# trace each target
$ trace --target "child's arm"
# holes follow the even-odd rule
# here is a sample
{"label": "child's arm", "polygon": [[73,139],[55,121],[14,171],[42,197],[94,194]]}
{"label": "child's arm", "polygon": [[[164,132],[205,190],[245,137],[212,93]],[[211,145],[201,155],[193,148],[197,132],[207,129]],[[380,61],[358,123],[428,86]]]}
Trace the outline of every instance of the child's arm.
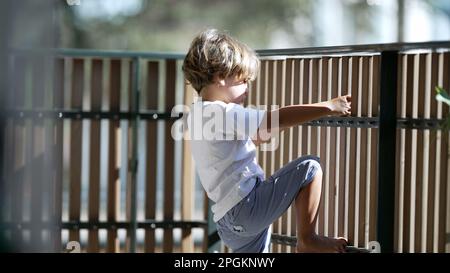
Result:
{"label": "child's arm", "polygon": [[[351,96],[347,95],[335,98],[329,101],[326,101],[313,104],[295,105],[286,106],[272,111],[268,111],[262,120],[261,125],[256,134],[252,139],[256,146],[261,143],[270,142],[271,137],[283,130],[293,126],[297,126],[303,123],[321,118],[326,116],[335,115],[337,116],[350,114]],[[271,119],[278,115],[279,122],[277,127],[271,128],[272,124]]]}

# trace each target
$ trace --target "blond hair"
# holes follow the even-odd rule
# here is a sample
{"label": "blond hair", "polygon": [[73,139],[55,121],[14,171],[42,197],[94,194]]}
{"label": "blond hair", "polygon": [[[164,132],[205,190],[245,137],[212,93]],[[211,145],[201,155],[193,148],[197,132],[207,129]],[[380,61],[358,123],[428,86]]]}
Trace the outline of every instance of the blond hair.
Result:
{"label": "blond hair", "polygon": [[182,68],[186,79],[198,93],[206,86],[214,82],[215,78],[224,79],[230,77],[238,77],[239,79],[251,81],[255,79],[259,66],[259,60],[254,51],[246,45],[227,34],[214,29],[209,29],[202,32],[193,39],[188,52],[184,60]]}

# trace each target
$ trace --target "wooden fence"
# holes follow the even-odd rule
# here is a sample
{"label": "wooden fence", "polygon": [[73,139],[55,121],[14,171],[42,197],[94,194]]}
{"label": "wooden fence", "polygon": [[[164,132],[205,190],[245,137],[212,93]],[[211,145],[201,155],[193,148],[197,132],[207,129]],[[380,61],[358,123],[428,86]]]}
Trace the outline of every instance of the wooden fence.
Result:
{"label": "wooden fence", "polygon": [[[181,71],[182,55],[59,50],[50,57],[18,52],[10,60],[10,71],[13,84],[5,95],[6,107],[3,150],[4,205],[2,209],[2,232],[19,251],[65,251],[69,242],[79,243],[82,252],[206,252],[215,239],[208,216],[208,203],[196,179],[188,141],[175,141],[170,135],[175,119],[170,113],[176,104],[191,104],[195,92],[184,83]],[[379,223],[393,223],[387,227],[393,238],[393,252],[449,252],[450,214],[450,188],[449,133],[437,129],[438,124],[448,113],[448,107],[434,100],[434,87],[439,85],[449,90],[449,62],[448,43],[432,43],[338,48],[260,51],[262,63],[258,79],[252,83],[248,104],[257,106],[311,103],[348,93],[352,94],[352,114],[350,118],[323,119],[282,132],[279,148],[273,152],[258,151],[258,159],[267,176],[294,158],[307,154],[319,155],[324,173],[322,202],[318,222],[318,233],[326,235],[348,237],[351,244],[361,246],[380,239]],[[383,150],[380,140],[380,112],[384,109],[380,99],[383,82],[383,51],[395,52],[397,79],[392,97],[397,101],[396,133],[392,139],[395,150]],[[273,226],[274,235],[295,237],[295,218],[291,207]],[[392,190],[393,200],[386,198],[387,213],[377,211],[387,189],[379,185],[379,172],[390,175],[387,188]],[[272,252],[292,252],[293,247],[273,239]],[[395,172],[388,169],[393,163]],[[408,49],[425,49],[420,52]]]}
{"label": "wooden fence", "polygon": [[[450,244],[448,237],[450,230],[450,166],[449,133],[438,129],[439,120],[443,120],[449,112],[448,106],[435,100],[435,86],[441,86],[449,90],[449,53],[445,51],[430,50],[396,52],[398,77],[397,92],[397,134],[392,137],[396,142],[396,151],[387,151],[391,158],[380,158],[379,131],[381,52],[343,54],[334,52],[328,56],[309,56],[318,53],[306,52],[305,56],[288,56],[280,58],[271,58],[272,52],[267,52],[258,79],[252,86],[249,103],[253,105],[282,105],[312,103],[347,94],[352,94],[352,119],[324,119],[319,123],[312,123],[294,128],[282,133],[279,140],[280,148],[274,152],[258,152],[258,160],[268,176],[291,160],[306,154],[318,155],[321,159],[324,175],[322,191],[322,203],[320,207],[317,233],[329,236],[345,236],[353,246],[368,247],[370,241],[377,241],[377,216],[388,212],[378,212],[380,199],[383,203],[386,199],[378,191],[378,180],[379,162],[388,161],[395,166],[395,178],[390,181],[395,191],[395,204],[392,208],[395,217],[392,229],[394,235],[393,252],[448,252]],[[272,252],[294,252],[295,223],[294,208],[292,207],[272,225],[276,240],[272,247]],[[301,52],[287,52],[293,55]]]}
{"label": "wooden fence", "polygon": [[[194,245],[193,232],[197,231],[201,244],[207,226],[205,214],[194,215],[195,199],[203,204],[204,194],[196,194],[193,171],[186,168],[190,159],[184,150],[188,147],[170,137],[172,124],[176,120],[169,115],[175,104],[183,104],[184,82],[181,72],[181,56],[150,54],[113,54],[94,52],[61,51],[53,58],[36,57],[18,54],[11,58],[11,75],[18,75],[7,98],[8,107],[4,141],[5,173],[6,187],[9,191],[5,201],[4,226],[8,227],[5,232],[18,249],[42,251],[43,242],[48,242],[49,236],[41,235],[35,227],[56,228],[58,232],[51,233],[52,244],[45,249],[64,251],[68,242],[80,243],[81,251],[92,252],[184,252],[203,251],[203,245]],[[40,184],[42,180],[50,181],[48,187],[42,188]],[[44,206],[48,198],[53,198],[49,208]],[[158,232],[163,234],[158,240]]]}

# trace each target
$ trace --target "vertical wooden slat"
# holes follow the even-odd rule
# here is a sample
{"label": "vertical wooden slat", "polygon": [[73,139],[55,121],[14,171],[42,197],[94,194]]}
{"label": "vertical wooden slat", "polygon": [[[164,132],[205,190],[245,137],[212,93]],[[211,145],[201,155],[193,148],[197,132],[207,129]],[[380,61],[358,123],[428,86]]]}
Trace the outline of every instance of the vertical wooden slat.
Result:
{"label": "vertical wooden slat", "polygon": [[[450,179],[449,161],[450,147],[449,132],[441,131],[441,156],[439,160],[440,164],[440,209],[440,219],[443,219],[439,224],[439,252],[450,252],[450,245],[448,241],[448,235],[450,232],[450,187],[449,183]],[[448,76],[450,72],[450,52],[446,52],[442,54],[440,73],[442,78],[439,83],[446,91],[450,90],[450,79]],[[440,102],[439,103],[438,109],[441,109],[442,114],[442,118],[446,118],[449,113],[449,107]]]}
{"label": "vertical wooden slat", "polygon": [[[427,209],[428,213],[426,225],[426,252],[433,252],[434,238],[433,234],[434,232],[434,227],[433,225],[436,211],[435,210],[435,193],[436,183],[435,179],[436,175],[435,171],[436,165],[436,133],[432,130],[425,133],[428,135],[429,154],[428,158],[429,168],[428,191],[427,196]],[[428,108],[425,117],[428,118],[437,118],[437,102],[434,97],[434,89],[438,84],[438,54],[433,53],[427,55],[426,82],[426,98],[428,98]]]}
{"label": "vertical wooden slat", "polygon": [[[189,141],[184,140],[183,143],[183,179],[181,184],[182,194],[182,217],[183,221],[192,221],[193,219],[192,211],[195,203],[195,180],[194,176],[192,155],[191,148]],[[192,230],[191,228],[187,228],[182,230],[182,240],[181,242],[182,252],[194,252],[194,244]],[[190,86],[185,86],[184,93],[184,105],[190,105],[193,101],[194,94],[195,90]]]}
{"label": "vertical wooden slat", "polygon": [[[164,221],[172,221],[174,216],[174,175],[173,168],[170,168],[166,163],[164,174]],[[166,100],[165,111],[169,113],[175,105],[175,94],[176,90],[175,86],[176,76],[176,60],[166,60]],[[174,140],[170,135],[171,129],[174,122],[172,121],[165,121],[165,130],[166,134],[165,141],[165,162],[174,162]],[[163,252],[173,252],[173,231],[170,227],[164,230]]]}
{"label": "vertical wooden slat", "polygon": [[[423,184],[428,188],[425,192],[426,196],[425,195],[426,200],[423,204],[423,213],[427,213],[426,221],[423,226],[425,230],[423,236],[427,238],[425,239],[424,252],[433,252],[433,233],[434,229],[433,225],[435,212],[434,207],[435,191],[435,177],[436,155],[436,146],[435,135],[432,130],[427,130],[425,133],[425,144],[428,145],[428,151],[426,151],[424,146],[424,153],[430,152],[427,156],[424,156],[424,163],[429,165],[427,166],[428,177],[425,177],[425,171],[424,174],[424,181],[427,180],[427,184]],[[424,117],[428,119],[432,117],[436,119],[437,109],[437,102],[434,97],[434,87],[437,86],[438,73],[437,69],[437,54],[433,53],[426,56],[426,67],[425,71],[426,75],[425,85],[425,110]]]}
{"label": "vertical wooden slat", "polygon": [[[64,121],[58,118],[55,122],[54,151],[54,155],[55,155],[53,163],[55,164],[54,168],[53,189],[53,208],[51,216],[55,222],[56,229],[53,233],[54,249],[58,251],[62,251],[61,232],[60,228],[62,220],[63,200],[62,194],[63,190],[63,140],[64,142],[63,133],[63,129]],[[64,59],[56,59],[54,62],[54,69],[53,76],[54,74],[53,87],[53,109],[64,109],[64,103],[65,92],[64,87]]]}
{"label": "vertical wooden slat", "polygon": [[[290,104],[292,93],[292,88],[293,80],[292,73],[293,59],[288,59],[288,60],[281,62],[282,66],[282,73],[281,90],[277,90],[281,93],[281,107],[283,107]],[[292,156],[290,156],[292,149],[290,141],[290,129],[282,132],[282,142],[280,142],[281,157],[280,160],[282,165],[288,164],[292,158]],[[281,223],[282,227],[282,234],[286,235],[290,233],[290,222],[291,220],[290,215],[290,211],[291,207],[282,215]],[[286,253],[288,249],[285,245],[282,248],[282,252]]]}
{"label": "vertical wooden slat", "polygon": [[[349,168],[348,169],[348,183],[349,187],[348,198],[348,240],[350,244],[355,245],[357,241],[355,229],[355,206],[357,206],[356,201],[356,183],[358,183],[356,178],[357,150],[357,129],[351,128],[347,130],[347,148]],[[351,116],[357,117],[359,113],[359,106],[358,79],[359,63],[357,57],[351,57],[349,60],[349,91],[352,97],[352,102]]]}
{"label": "vertical wooden slat", "polygon": [[[356,132],[356,153],[355,182],[355,220],[353,224],[355,231],[355,246],[360,246],[360,221],[361,201],[360,191],[361,189],[361,182],[362,180],[361,175],[362,155],[361,150],[362,142],[361,144],[362,136],[362,129],[357,127]],[[362,61],[363,57],[358,57],[354,59],[358,64],[358,68],[355,72],[355,78],[357,97],[358,98],[355,102],[357,106],[357,116],[360,117],[362,116],[362,100],[363,100],[361,92],[362,88],[361,86],[363,81],[362,78],[363,63]]]}
{"label": "vertical wooden slat", "polygon": [[[346,168],[349,163],[346,159],[347,129],[345,128],[337,128],[337,134],[341,141],[336,143],[339,147],[339,152],[337,152],[338,159],[337,160],[339,163],[339,177],[335,177],[339,180],[338,197],[338,215],[336,215],[338,222],[338,236],[347,237],[347,233],[348,221],[346,215],[346,202],[348,194],[348,183],[346,183]],[[348,57],[342,57],[339,61],[339,81],[338,94],[339,96],[349,94],[348,85]]]}
{"label": "vertical wooden slat", "polygon": [[[370,143],[368,143],[368,129],[360,129],[360,150],[359,148],[360,156],[360,171],[358,185],[360,186],[358,196],[359,194],[359,217],[358,215],[359,222],[357,223],[358,227],[358,245],[366,247],[368,242],[366,234],[366,230],[368,230],[368,219],[366,213],[367,204],[366,202],[368,198],[366,191],[368,187],[369,180],[367,176],[367,169],[370,163],[368,161],[367,152],[370,147]],[[360,60],[359,90],[360,112],[360,117],[368,117],[368,103],[369,63],[367,57],[361,57]]]}
{"label": "vertical wooden slat", "polygon": [[[371,154],[369,159],[370,161],[369,165],[370,167],[370,175],[368,179],[370,179],[369,192],[368,196],[369,198],[369,220],[368,218],[369,226],[369,241],[375,241],[377,232],[376,227],[377,204],[378,178],[377,171],[378,173],[378,128],[368,129],[371,135],[370,152]],[[378,100],[379,96],[379,87],[380,85],[379,80],[380,56],[373,56],[371,59],[371,73],[370,71],[371,79],[371,83],[370,87],[372,91],[371,93],[372,103],[369,103],[369,111],[368,113],[369,117],[377,117],[379,113],[378,112],[378,108],[379,104]]]}
{"label": "vertical wooden slat", "polygon": [[[418,190],[416,202],[416,212],[417,216],[416,221],[417,230],[416,235],[416,252],[426,252],[426,224],[427,214],[425,205],[427,201],[426,195],[428,190],[427,188],[428,178],[428,162],[427,158],[429,153],[429,147],[427,142],[426,144],[426,130],[418,130],[418,148],[417,146],[418,153],[417,168],[418,170],[417,175],[418,181],[417,190]],[[425,113],[428,103],[425,95],[426,81],[426,54],[419,54],[419,75],[418,79],[419,83],[418,118],[422,119],[425,117]]]}
{"label": "vertical wooden slat", "polygon": [[[329,154],[328,152],[329,146],[327,141],[329,128],[327,127],[319,127],[318,130],[319,138],[318,136],[319,145],[318,147],[319,151],[318,153],[322,163],[323,170],[322,191],[322,195],[321,204],[319,208],[319,215],[318,219],[319,229],[319,234],[323,235],[328,236],[329,206],[329,175],[330,171],[329,166]],[[319,71],[318,102],[327,100],[328,74],[328,64],[330,59],[328,57],[324,57],[320,60],[319,67],[320,65]]]}
{"label": "vertical wooden slat", "polygon": [[[300,70],[301,68],[302,85],[300,86],[301,92],[299,98],[300,99],[299,104],[306,104],[310,103],[310,93],[309,89],[311,76],[310,75],[310,69],[311,59],[303,59],[301,63]],[[310,141],[309,137],[311,133],[311,126],[300,126],[299,133],[300,140],[299,146],[300,154],[301,156],[309,154],[311,150],[310,149]]]}
{"label": "vertical wooden slat", "polygon": [[[318,93],[319,77],[319,59],[310,59],[310,70],[309,74],[310,74],[308,90],[308,102],[309,104],[318,102],[321,98],[320,98]],[[316,156],[320,156],[320,137],[319,128],[314,126],[308,126],[308,138],[307,143],[311,143],[308,150],[308,154],[311,154]],[[320,224],[319,219],[316,228],[316,230],[318,233]],[[324,163],[322,157],[321,159],[321,165],[323,169]]]}
{"label": "vertical wooden slat", "polygon": [[[413,252],[410,248],[411,244],[410,238],[413,233],[410,222],[411,216],[411,194],[412,190],[411,177],[411,167],[412,147],[411,149],[412,141],[412,130],[408,129],[405,132],[405,164],[404,187],[404,212],[403,210],[404,218],[404,228],[403,232],[404,236],[404,243],[403,250],[409,252]],[[404,86],[404,94],[406,102],[405,117],[412,118],[412,108],[413,100],[412,102],[413,86],[413,67],[414,69],[413,56],[411,55],[405,56],[405,61],[403,69],[405,69],[406,73],[403,84]]]}
{"label": "vertical wooden slat", "polygon": [[[404,186],[405,164],[404,158],[405,148],[404,146],[405,142],[405,130],[397,128],[397,134],[396,167],[397,171],[396,178],[396,192],[395,205],[396,209],[395,216],[395,226],[394,239],[396,243],[395,252],[403,252],[403,245],[404,213],[403,214],[404,206]],[[403,83],[406,76],[406,71],[404,68],[404,62],[406,62],[406,57],[402,54],[398,54],[398,72],[399,74],[397,82],[397,117],[402,118],[406,115],[406,103],[402,102],[406,99],[404,92],[405,88]]]}
{"label": "vertical wooden slat", "polygon": [[[60,252],[60,246],[55,246],[55,240],[60,234],[60,230],[54,225],[59,223],[59,220],[54,218],[55,195],[54,194],[55,182],[54,180],[56,167],[54,160],[57,156],[55,148],[55,120],[45,118],[43,122],[43,147],[42,151],[43,155],[43,185],[41,190],[43,189],[42,221],[44,222],[51,223],[51,226],[45,226],[42,231],[41,234],[43,241],[43,251],[50,252]],[[54,94],[52,81],[54,81],[54,67],[55,63],[53,59],[45,57],[44,60],[45,73],[43,79],[45,88],[44,89],[43,99],[44,109],[54,110]]]}
{"label": "vertical wooden slat", "polygon": [[[424,172],[424,139],[424,130],[417,130],[417,146],[415,148],[417,152],[416,171],[416,187],[415,220],[415,252],[423,252],[422,243],[423,243],[422,238],[424,230],[422,218],[427,216],[422,214],[422,206],[425,180],[423,176]],[[417,113],[415,118],[424,118],[425,84],[425,54],[419,54],[415,56],[416,60],[415,79],[417,82],[415,86],[415,94],[417,94],[417,100],[414,106],[417,107]]]}
{"label": "vertical wooden slat", "polygon": [[[335,127],[327,128],[328,132],[328,137],[327,141],[329,146],[329,171],[328,175],[329,179],[329,223],[328,232],[329,236],[337,237],[338,223],[337,211],[338,205],[338,198],[337,194],[339,185],[339,180],[340,163],[337,158],[337,154],[339,153],[339,145],[340,137],[337,133],[337,128]],[[329,74],[329,78],[327,94],[327,101],[338,96],[338,58],[331,58],[329,64],[328,72]]]}
{"label": "vertical wooden slat", "polygon": [[[81,206],[80,202],[81,194],[81,165],[82,125],[82,121],[76,119],[71,120],[70,131],[70,176],[69,199],[69,221],[80,221],[80,210]],[[84,79],[84,59],[74,59],[73,62],[72,88],[71,93],[71,110],[81,110],[82,106],[82,99]],[[73,229],[69,231],[69,241],[80,241],[79,229]]]}
{"label": "vertical wooden slat", "polygon": [[[32,251],[39,251],[43,249],[42,230],[38,225],[42,223],[43,209],[43,196],[46,189],[44,186],[44,148],[45,150],[44,124],[42,118],[29,120],[32,123],[30,135],[31,134],[30,152],[31,152],[28,164],[30,164],[31,176],[26,183],[30,183],[31,206],[30,211],[31,212],[30,219],[33,224],[31,228],[31,247]],[[41,57],[36,57],[32,59],[32,75],[31,84],[28,88],[27,93],[30,92],[31,98],[31,109],[44,109],[45,82],[44,73],[44,59]]]}
{"label": "vertical wooden slat", "polygon": [[[3,183],[0,183],[0,194],[2,197],[4,206],[2,210],[0,210],[0,222],[11,222],[12,206],[12,190],[14,185],[13,176],[13,163],[15,151],[14,150],[14,119],[8,116],[4,121],[5,128],[0,133],[4,133],[4,136],[0,136],[0,139],[3,140],[0,145],[2,145],[1,152],[2,160],[0,160],[3,165],[1,167],[3,171],[4,178]],[[13,89],[10,89],[13,84],[6,84],[7,90],[2,90],[1,93],[4,96],[2,101],[0,101],[0,108],[4,110],[14,107]],[[11,56],[5,64],[5,72],[7,72],[7,77],[10,78],[13,71],[13,59]],[[5,242],[12,246],[11,230],[2,230],[0,233]]]}
{"label": "vertical wooden slat", "polygon": [[[24,143],[25,123],[23,119],[19,118],[20,119],[13,119],[13,133],[13,144],[12,168],[13,166],[12,175],[12,188],[11,221],[18,226],[23,220],[23,206],[24,170],[25,169],[24,162]],[[17,80],[12,85],[12,104],[14,108],[19,109],[25,107],[25,70],[26,62],[25,58],[16,56],[14,59],[14,66],[13,71],[14,75],[17,75]],[[23,246],[23,242],[22,231],[19,229],[13,229],[12,234],[12,242],[16,250],[20,250]]]}
{"label": "vertical wooden slat", "polygon": [[[442,177],[444,170],[442,170],[443,163],[442,161],[446,158],[441,154],[445,154],[445,139],[443,138],[444,132],[440,130],[437,130],[436,135],[436,165],[435,170],[436,178],[435,197],[436,199],[434,207],[434,221],[433,252],[441,252],[445,251],[445,242],[441,242],[447,237],[445,235],[446,215],[445,211],[446,207],[445,203],[446,195],[446,189],[445,184],[442,183]],[[449,75],[444,73],[448,72],[448,67],[446,70],[446,63],[448,65],[448,54],[447,57],[442,53],[438,55],[436,71],[438,84],[440,86],[444,86],[444,80],[448,85],[448,78],[443,75]],[[443,108],[444,106],[442,102],[436,102],[436,117],[442,120],[443,114]]]}
{"label": "vertical wooden slat", "polygon": [[[88,218],[89,222],[99,222],[100,191],[100,119],[94,119],[90,121],[90,134],[89,181],[89,205]],[[97,112],[101,111],[102,97],[102,90],[103,84],[102,80],[103,76],[103,61],[99,59],[95,59],[92,61],[91,84],[91,111]],[[99,246],[98,229],[94,227],[94,229],[90,229],[88,233],[88,252],[99,252]]]}
{"label": "vertical wooden slat", "polygon": [[[288,104],[293,105],[301,104],[299,100],[301,95],[303,91],[301,87],[304,83],[303,70],[300,69],[301,63],[303,63],[303,60],[297,59],[293,59],[291,65],[289,65],[291,72],[286,74],[291,75],[291,83],[292,93],[290,97],[291,99]],[[299,157],[302,153],[300,150],[300,136],[301,126],[296,126],[290,129],[290,145],[291,147],[290,160],[293,160]],[[295,237],[296,235],[296,208],[294,204],[292,204],[290,210],[290,226],[288,235]],[[290,253],[296,252],[296,248],[292,246],[289,250]]]}
{"label": "vertical wooden slat", "polygon": [[[125,252],[134,252],[136,230],[134,224],[135,221],[133,213],[133,206],[135,201],[133,197],[135,190],[134,184],[135,182],[133,179],[135,170],[134,165],[134,153],[133,149],[134,141],[134,130],[133,128],[135,120],[126,121],[126,126],[122,127],[127,129],[125,139],[126,147],[125,151],[121,151],[121,153],[126,155],[121,157],[127,161],[123,162],[122,160],[120,168],[126,169],[126,174],[125,207],[126,212],[125,217],[130,224],[129,228],[126,233]],[[134,111],[133,105],[134,94],[133,96],[134,88],[134,68],[135,70],[134,60],[126,59],[122,61],[122,65],[124,80],[125,91],[122,95],[121,100],[125,100],[126,103],[122,105],[121,111]]]}
{"label": "vertical wooden slat", "polygon": [[[110,222],[114,222],[118,220],[118,217],[120,205],[120,188],[119,175],[117,165],[118,156],[117,141],[117,135],[120,128],[120,122],[117,118],[109,121],[108,130],[109,139],[108,150],[108,175],[107,182],[108,180],[107,193],[107,220]],[[121,78],[121,61],[118,59],[114,59],[110,61],[109,80],[109,111],[114,112],[120,112],[120,100]],[[119,252],[119,242],[117,230],[117,227],[113,226],[107,231],[107,252],[112,253]]]}
{"label": "vertical wooden slat", "polygon": [[[157,170],[157,121],[146,121],[146,136],[147,146],[145,164],[146,180],[145,195],[145,219],[152,220],[156,219],[156,202],[157,190],[156,186]],[[147,95],[147,99],[144,107],[148,110],[158,110],[159,62],[151,61],[147,63],[148,68],[147,73],[147,85],[146,89]],[[155,252],[155,230],[147,228],[145,231],[145,252]]]}

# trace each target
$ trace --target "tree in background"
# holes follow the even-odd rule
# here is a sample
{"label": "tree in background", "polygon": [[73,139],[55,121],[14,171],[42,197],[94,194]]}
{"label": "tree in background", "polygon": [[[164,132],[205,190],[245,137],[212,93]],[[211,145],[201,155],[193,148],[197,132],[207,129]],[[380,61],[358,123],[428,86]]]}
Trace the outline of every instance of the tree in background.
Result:
{"label": "tree in background", "polygon": [[[278,29],[284,29],[292,34],[292,39],[298,43],[308,45],[312,34],[304,29],[296,27],[294,20],[300,16],[308,19],[312,4],[310,0],[267,0],[251,1],[231,0],[227,1],[217,0],[190,0],[186,1],[168,0],[145,1],[139,0],[140,8],[134,13],[114,16],[92,17],[86,18],[81,11],[85,3],[81,2],[81,6],[65,6],[61,11],[63,19],[61,38],[63,47],[140,50],[147,51],[185,51],[194,35],[206,28],[212,27],[228,31],[238,38],[246,42],[253,47],[263,47],[269,43],[272,33]],[[100,10],[113,1],[91,1],[92,8]]]}
{"label": "tree in background", "polygon": [[[228,31],[239,39],[258,49],[264,48],[296,47],[323,46],[319,35],[335,34],[329,26],[325,26],[325,32],[319,34],[317,30],[321,23],[321,5],[327,5],[329,1],[299,0],[226,0],[129,0],[125,1],[107,0],[80,0],[81,5],[77,6],[61,5],[57,18],[60,23],[61,47],[129,50],[146,51],[185,52],[195,34],[207,28],[212,27]],[[344,28],[343,34],[349,36],[344,40],[347,45],[376,41],[380,31],[379,13],[381,12],[380,5],[385,5],[387,0],[334,0],[344,8],[346,24],[336,21],[337,26]],[[392,23],[397,25],[398,34],[389,38],[388,42],[405,42],[406,16],[409,11],[410,1],[396,0],[397,5],[396,9],[397,17]],[[417,0],[428,5],[433,12],[438,11],[450,17],[450,0]],[[112,10],[116,5],[116,13],[106,13]],[[65,4],[65,0],[59,0]]]}

